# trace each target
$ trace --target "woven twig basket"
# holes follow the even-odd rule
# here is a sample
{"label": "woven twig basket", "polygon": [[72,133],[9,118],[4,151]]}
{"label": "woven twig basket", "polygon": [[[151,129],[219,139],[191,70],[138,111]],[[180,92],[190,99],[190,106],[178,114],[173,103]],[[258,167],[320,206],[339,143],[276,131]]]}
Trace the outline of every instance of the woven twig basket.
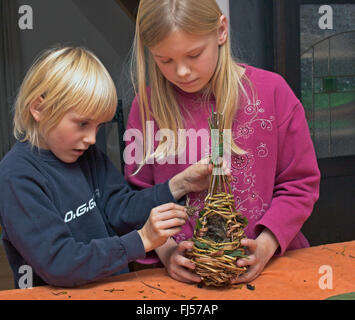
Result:
{"label": "woven twig basket", "polygon": [[[247,220],[235,207],[234,197],[227,177],[223,174],[221,165],[217,161],[213,161],[214,171],[210,184],[207,197],[205,198],[203,210],[200,211],[196,224],[193,239],[194,245],[191,252],[187,254],[196,265],[195,272],[203,279],[203,283],[207,286],[225,286],[230,284],[231,279],[235,278],[247,271],[247,267],[238,267],[237,262],[239,258],[247,257],[246,252],[246,248],[240,245],[241,240],[245,238],[244,229],[247,225]],[[219,139],[212,148],[218,147],[218,153],[219,157],[223,156],[223,116],[219,114],[212,112],[212,118],[209,119],[210,129],[219,129]]]}

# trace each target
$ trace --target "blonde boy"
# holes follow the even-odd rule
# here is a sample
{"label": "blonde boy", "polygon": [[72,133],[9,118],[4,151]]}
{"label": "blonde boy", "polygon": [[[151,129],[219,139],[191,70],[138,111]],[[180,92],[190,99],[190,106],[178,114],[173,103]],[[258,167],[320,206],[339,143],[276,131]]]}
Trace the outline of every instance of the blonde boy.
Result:
{"label": "blonde boy", "polygon": [[38,58],[28,72],[19,91],[15,107],[14,132],[18,141],[0,163],[0,221],[3,228],[3,241],[15,281],[15,287],[19,287],[22,265],[30,266],[33,271],[33,286],[47,284],[62,286],[76,286],[115,274],[125,269],[130,261],[145,257],[145,253],[161,245],[171,236],[177,233],[187,218],[185,208],[175,203],[187,193],[207,188],[211,166],[195,165],[167,182],[142,191],[133,191],[106,156],[95,145],[95,138],[100,125],[111,120],[117,105],[116,89],[108,72],[94,54],[83,48],[64,47],[48,50]]}

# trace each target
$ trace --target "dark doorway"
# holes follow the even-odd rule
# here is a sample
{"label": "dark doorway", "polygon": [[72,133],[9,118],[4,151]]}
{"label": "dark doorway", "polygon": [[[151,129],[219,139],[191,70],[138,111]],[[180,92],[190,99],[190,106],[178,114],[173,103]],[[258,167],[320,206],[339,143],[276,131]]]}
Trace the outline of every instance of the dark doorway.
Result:
{"label": "dark doorway", "polygon": [[316,151],[319,166],[322,176],[320,188],[320,197],[309,220],[304,224],[303,231],[312,245],[353,240],[355,236],[355,80],[355,7],[354,1],[314,1],[298,0],[288,1],[274,0],[274,27],[275,71],[283,75],[301,101],[305,109],[310,131]]}

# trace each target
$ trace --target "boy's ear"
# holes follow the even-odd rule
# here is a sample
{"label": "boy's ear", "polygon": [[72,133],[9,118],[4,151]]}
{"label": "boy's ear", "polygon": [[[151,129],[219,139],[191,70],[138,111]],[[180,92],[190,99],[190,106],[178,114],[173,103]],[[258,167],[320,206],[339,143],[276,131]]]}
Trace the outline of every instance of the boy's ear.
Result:
{"label": "boy's ear", "polygon": [[221,15],[220,20],[220,25],[218,31],[218,43],[219,45],[223,45],[226,41],[228,36],[228,23],[227,19],[225,15]]}
{"label": "boy's ear", "polygon": [[30,111],[34,119],[38,122],[42,120],[42,115],[41,111],[42,111],[40,107],[42,102],[44,100],[42,96],[39,97],[31,103],[30,107]]}

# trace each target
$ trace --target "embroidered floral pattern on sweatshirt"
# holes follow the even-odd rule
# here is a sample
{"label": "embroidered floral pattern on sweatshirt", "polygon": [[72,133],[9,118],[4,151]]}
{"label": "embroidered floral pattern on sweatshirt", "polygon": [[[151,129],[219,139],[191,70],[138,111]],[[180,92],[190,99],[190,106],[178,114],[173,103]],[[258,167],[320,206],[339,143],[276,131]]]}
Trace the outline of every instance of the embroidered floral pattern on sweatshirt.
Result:
{"label": "embroidered floral pattern on sweatshirt", "polygon": [[[233,179],[231,186],[235,197],[236,207],[239,210],[250,219],[258,220],[265,212],[269,204],[264,202],[263,198],[259,194],[254,188],[257,180],[257,175],[252,171],[255,163],[255,157],[262,158],[268,157],[268,149],[266,143],[260,142],[255,150],[248,148],[245,155],[232,156],[231,167]],[[241,118],[245,121],[235,126],[233,132],[233,138],[243,149],[243,145],[248,146],[247,140],[258,130],[273,131],[273,126],[274,116],[262,117],[265,112],[260,99],[253,103],[249,100],[241,111],[244,111]]]}

